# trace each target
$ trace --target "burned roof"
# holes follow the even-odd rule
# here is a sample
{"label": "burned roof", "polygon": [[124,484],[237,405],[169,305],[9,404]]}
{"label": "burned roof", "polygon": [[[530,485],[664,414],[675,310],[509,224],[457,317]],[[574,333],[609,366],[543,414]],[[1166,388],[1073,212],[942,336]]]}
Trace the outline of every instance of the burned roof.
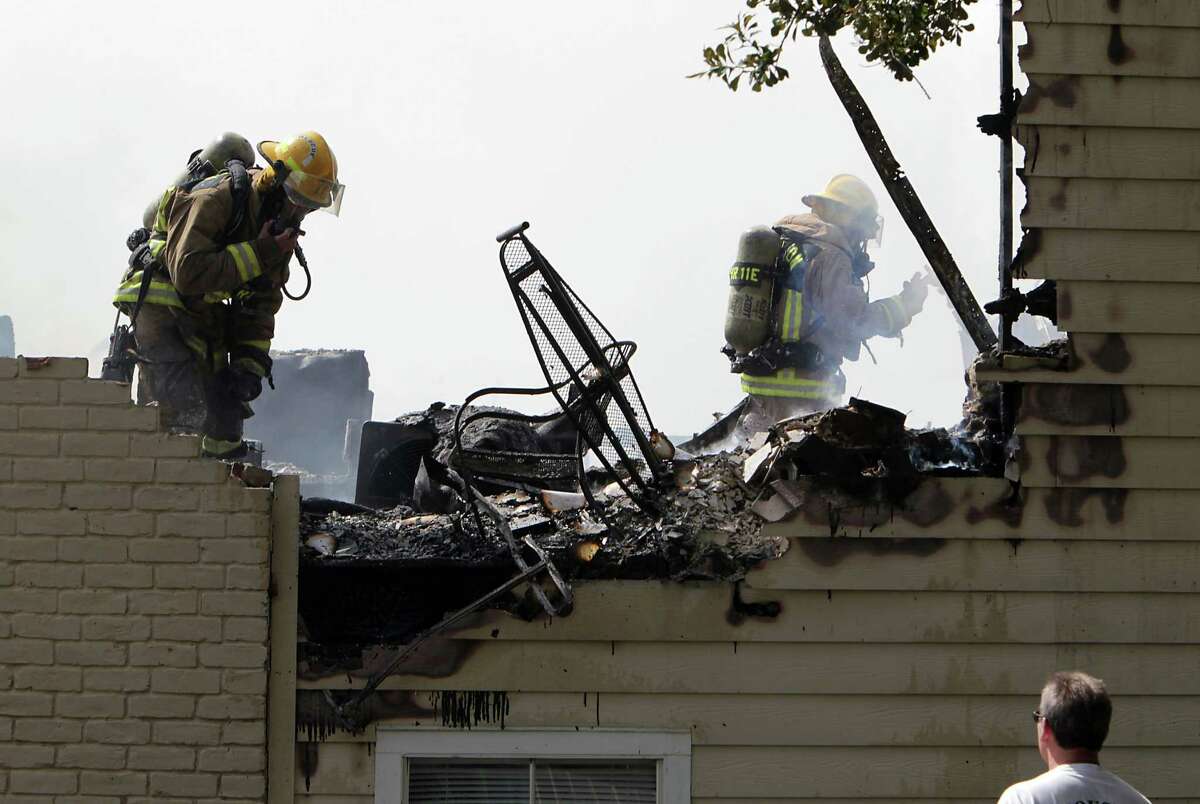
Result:
{"label": "burned roof", "polygon": [[[541,490],[511,490],[489,496],[518,538],[531,534],[573,578],[740,579],[752,566],[779,556],[787,546],[760,534],[762,522],[782,520],[798,509],[873,504],[904,508],[925,477],[999,472],[992,431],[978,422],[991,420],[982,413],[955,429],[906,430],[904,413],[856,399],[844,407],[780,422],[776,427],[728,450],[706,455],[676,454],[672,487],[663,489],[656,513],[646,513],[615,485],[593,477],[597,507],[589,506],[583,494]],[[382,511],[317,501],[307,503],[302,518],[301,536],[305,563],[322,566],[429,567],[511,567],[507,545],[486,519],[478,524],[466,508],[450,514],[422,514],[409,504]]]}
{"label": "burned roof", "polygon": [[[764,524],[798,516],[810,522],[829,522],[832,538],[841,514],[868,507],[932,524],[944,515],[934,477],[998,472],[992,431],[984,416],[953,429],[908,430],[900,412],[857,399],[845,407],[786,421],[744,443],[705,456],[676,452],[672,482],[662,490],[655,512],[649,513],[610,480],[589,475],[595,507],[580,493],[545,490],[507,490],[485,497],[516,540],[531,536],[568,582],[591,579],[704,580],[737,583],[753,568],[780,557],[789,547],[787,538]],[[387,653],[376,646],[420,643],[424,630],[514,577],[519,572],[505,537],[492,521],[465,507],[449,514],[421,513],[408,504],[381,511],[324,500],[305,500],[301,518],[300,616],[304,627],[298,670],[303,677],[320,677],[332,673],[373,674]],[[487,604],[529,619],[543,611],[530,586],[521,595],[514,589]],[[990,404],[977,401],[976,410],[986,411]]]}

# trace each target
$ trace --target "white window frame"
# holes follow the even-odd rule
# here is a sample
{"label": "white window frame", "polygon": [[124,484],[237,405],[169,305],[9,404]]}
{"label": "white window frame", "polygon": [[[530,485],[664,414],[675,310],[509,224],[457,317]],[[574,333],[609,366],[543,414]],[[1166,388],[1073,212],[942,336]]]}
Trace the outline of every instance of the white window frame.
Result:
{"label": "white window frame", "polygon": [[400,804],[406,800],[408,758],[452,760],[596,760],[600,761],[657,760],[658,804],[691,804],[691,732],[665,732],[556,729],[519,729],[489,730],[393,728],[379,727],[375,749],[375,803],[380,804]]}

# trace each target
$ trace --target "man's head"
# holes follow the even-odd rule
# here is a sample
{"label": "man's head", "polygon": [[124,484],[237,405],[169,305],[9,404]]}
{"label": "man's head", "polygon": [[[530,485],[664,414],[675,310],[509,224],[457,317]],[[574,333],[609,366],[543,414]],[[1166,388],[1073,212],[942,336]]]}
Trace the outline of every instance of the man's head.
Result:
{"label": "man's head", "polygon": [[1080,672],[1057,672],[1051,676],[1042,691],[1039,708],[1036,714],[1039,752],[1050,767],[1071,762],[1086,761],[1100,751],[1108,733],[1112,711],[1112,705],[1104,684],[1101,680]]}
{"label": "man's head", "polygon": [[803,196],[803,202],[813,209],[814,213],[823,220],[841,228],[851,242],[857,244],[880,236],[882,224],[875,195],[862,179],[846,174],[840,174],[832,178],[821,194]]}

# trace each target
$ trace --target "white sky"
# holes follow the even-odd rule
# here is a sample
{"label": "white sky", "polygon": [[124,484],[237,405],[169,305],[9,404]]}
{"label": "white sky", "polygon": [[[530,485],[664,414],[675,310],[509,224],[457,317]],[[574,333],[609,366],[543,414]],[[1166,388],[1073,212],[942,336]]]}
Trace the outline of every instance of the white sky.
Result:
{"label": "white sky", "polygon": [[[0,170],[9,189],[0,198],[0,313],[13,314],[20,353],[94,356],[112,327],[111,296],[127,255],[123,241],[146,205],[181,168],[189,153],[228,128],[257,141],[315,127],[334,147],[347,190],[341,218],[310,215],[304,244],[316,277],[310,298],[286,304],[277,321],[276,347],[364,348],[371,365],[378,420],[438,401],[455,402],[482,385],[538,385],[543,381],[500,271],[494,234],[516,222],[532,221],[531,238],[616,335],[639,342],[635,371],[656,424],[674,434],[698,429],[742,395],[720,349],[728,267],[742,229],[805,210],[799,199],[838,172],[857,173],[877,189],[888,225],[871,284],[874,297],[896,292],[924,259],[889,201],[821,69],[814,42],[802,41],[784,58],[793,78],[761,95],[683,76],[701,69],[700,52],[743,5],[739,0],[475,0],[453,3],[292,2],[278,9],[241,3],[45,2],[10,6],[0,37],[6,123],[0,130]],[[933,98],[865,63],[845,36],[835,44],[981,302],[995,298],[998,140],[978,134],[974,117],[997,108],[996,2],[983,0],[964,47],[939,51],[917,74]],[[872,340],[878,361],[847,365],[848,391],[911,412],[910,424],[956,422],[963,392],[959,336],[945,297],[933,294],[903,342]]]}

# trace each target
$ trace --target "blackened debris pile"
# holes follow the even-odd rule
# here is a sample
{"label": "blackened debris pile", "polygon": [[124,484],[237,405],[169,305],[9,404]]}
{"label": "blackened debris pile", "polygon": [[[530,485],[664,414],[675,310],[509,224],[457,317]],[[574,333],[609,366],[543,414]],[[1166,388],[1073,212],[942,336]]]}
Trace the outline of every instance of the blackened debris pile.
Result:
{"label": "blackened debris pile", "polygon": [[327,565],[341,563],[420,563],[485,565],[510,562],[507,548],[499,535],[491,531],[481,534],[461,522],[461,514],[448,515],[420,514],[410,507],[401,505],[385,511],[375,511],[355,506],[330,510],[324,505],[311,506],[306,499],[302,505],[300,532],[304,557]]}
{"label": "blackened debris pile", "polygon": [[905,427],[905,414],[864,400],[851,399],[847,406],[780,422],[768,433],[759,433],[750,442],[753,451],[744,463],[743,482],[760,490],[751,510],[768,521],[779,521],[802,509],[818,520],[823,514],[833,523],[839,510],[866,505],[903,509],[912,502],[913,494],[928,476],[967,476],[998,472],[1000,449],[989,411],[998,403],[995,389],[987,388],[984,395],[974,385],[964,406],[965,420],[953,429],[937,428],[910,430]]}
{"label": "blackened debris pile", "polygon": [[[844,407],[783,421],[732,450],[701,456],[679,455],[674,462],[674,488],[664,490],[656,513],[648,514],[608,478],[589,478],[596,507],[589,506],[583,493],[511,490],[489,496],[518,539],[531,534],[569,578],[649,578],[738,580],[757,563],[778,557],[787,548],[784,540],[762,533],[763,521],[779,521],[803,510],[812,519],[836,519],[838,510],[869,505],[905,510],[926,477],[982,474],[994,471],[999,451],[992,410],[997,405],[996,390],[986,387],[969,395],[964,422],[954,429],[908,430],[902,412],[854,398]],[[306,561],[314,565],[363,564],[504,567],[512,562],[503,540],[485,516],[482,531],[468,509],[449,514],[421,513],[404,505],[385,511],[308,506],[301,520]],[[436,420],[449,415],[449,408],[431,409],[424,414]]]}
{"label": "blackened debris pile", "polygon": [[[463,435],[463,446],[469,448],[520,453],[557,452],[570,452],[574,447],[574,432],[565,441],[559,434],[560,422],[557,418],[538,428],[517,420],[486,417],[466,425]],[[437,439],[432,455],[442,463],[447,463],[454,446],[454,427],[460,406],[435,402],[424,411],[404,415],[395,419],[397,423],[427,428],[436,433]],[[515,413],[507,409],[488,406],[472,406],[466,410],[470,414],[493,412],[498,413]]]}
{"label": "blackened debris pile", "polygon": [[[782,540],[760,536],[762,519],[749,510],[755,492],[740,480],[746,450],[677,462],[677,493],[666,495],[660,516],[649,516],[614,483],[594,492],[601,509],[586,508],[584,495],[549,491],[538,494],[514,489],[488,498],[506,518],[516,538],[531,534],[569,578],[607,578],[740,579],[751,566],[779,556],[786,547]],[[420,514],[405,506],[378,512],[330,508],[325,505],[307,506],[300,526],[304,561],[308,566],[380,565],[482,566],[512,564],[505,543],[486,517],[482,534],[469,511],[445,515]]]}

